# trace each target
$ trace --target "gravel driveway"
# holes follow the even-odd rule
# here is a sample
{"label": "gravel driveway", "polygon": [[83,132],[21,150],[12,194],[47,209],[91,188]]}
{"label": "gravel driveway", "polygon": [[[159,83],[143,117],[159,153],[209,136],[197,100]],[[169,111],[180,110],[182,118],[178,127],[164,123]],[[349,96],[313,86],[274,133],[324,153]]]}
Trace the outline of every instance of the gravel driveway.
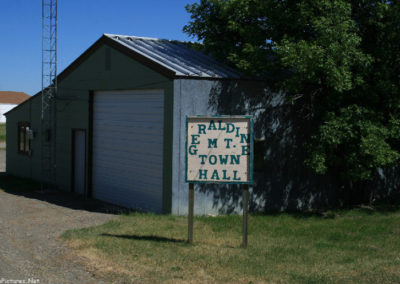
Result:
{"label": "gravel driveway", "polygon": [[104,279],[100,279],[88,271],[82,264],[82,260],[77,259],[73,252],[57,238],[61,233],[68,229],[99,225],[115,217],[116,215],[103,213],[106,207],[92,200],[86,200],[68,193],[52,192],[42,193],[38,192],[22,193],[7,193],[0,190],[0,284],[2,279],[25,280],[28,284],[29,279],[33,280],[38,279],[42,283],[109,283]]}

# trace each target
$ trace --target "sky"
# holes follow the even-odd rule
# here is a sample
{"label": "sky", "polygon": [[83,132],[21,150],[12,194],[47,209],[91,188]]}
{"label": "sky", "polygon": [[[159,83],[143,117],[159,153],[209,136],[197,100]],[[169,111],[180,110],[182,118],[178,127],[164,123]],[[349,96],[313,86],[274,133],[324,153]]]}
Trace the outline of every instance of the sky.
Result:
{"label": "sky", "polygon": [[[151,37],[180,40],[195,40],[182,32],[182,27],[190,21],[190,15],[185,11],[185,6],[199,1],[192,0],[58,0],[58,74],[63,70],[105,33]],[[41,90],[41,55],[42,33],[42,0],[0,0],[0,91],[22,91],[32,96]]]}

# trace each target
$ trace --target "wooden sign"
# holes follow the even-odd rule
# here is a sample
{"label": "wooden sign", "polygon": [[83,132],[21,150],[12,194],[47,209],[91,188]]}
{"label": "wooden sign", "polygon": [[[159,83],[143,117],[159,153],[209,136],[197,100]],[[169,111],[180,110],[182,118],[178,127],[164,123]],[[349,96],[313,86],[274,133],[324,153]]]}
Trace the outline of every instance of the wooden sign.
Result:
{"label": "wooden sign", "polygon": [[253,180],[252,166],[253,156],[253,125],[251,117],[247,116],[225,116],[213,117],[196,116],[192,117],[187,117],[186,161],[186,182],[195,183],[219,183],[242,184],[251,184]]}
{"label": "wooden sign", "polygon": [[243,230],[242,247],[247,248],[248,206],[249,184],[253,183],[253,122],[250,116],[195,116],[187,118],[186,128],[187,132],[186,143],[186,173],[185,178],[189,185],[188,228],[188,243],[193,244],[194,190],[194,183],[216,183],[243,184]]}

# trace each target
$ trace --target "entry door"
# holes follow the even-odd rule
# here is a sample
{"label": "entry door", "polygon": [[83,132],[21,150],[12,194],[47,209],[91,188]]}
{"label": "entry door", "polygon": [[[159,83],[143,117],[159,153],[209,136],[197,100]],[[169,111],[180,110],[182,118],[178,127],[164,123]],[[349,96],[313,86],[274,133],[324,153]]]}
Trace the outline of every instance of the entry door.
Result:
{"label": "entry door", "polygon": [[95,92],[93,100],[93,136],[92,185],[94,198],[126,207],[156,212],[162,212],[163,163],[164,94],[162,90],[141,90],[139,91],[101,91]]}
{"label": "entry door", "polygon": [[74,145],[73,150],[74,148],[73,155],[73,191],[79,194],[84,194],[85,190],[85,168],[86,146],[86,134],[85,130],[73,130],[73,141]]}

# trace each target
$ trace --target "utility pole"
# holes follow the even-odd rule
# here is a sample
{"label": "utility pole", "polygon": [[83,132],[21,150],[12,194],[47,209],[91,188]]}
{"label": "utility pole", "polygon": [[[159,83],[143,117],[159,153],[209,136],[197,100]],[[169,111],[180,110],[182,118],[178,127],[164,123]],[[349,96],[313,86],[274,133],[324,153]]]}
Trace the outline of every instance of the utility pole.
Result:
{"label": "utility pole", "polygon": [[56,180],[56,112],[57,78],[57,0],[42,0],[42,71],[41,114],[40,144],[41,148],[41,176],[42,190],[45,184],[50,186],[55,184]]}

